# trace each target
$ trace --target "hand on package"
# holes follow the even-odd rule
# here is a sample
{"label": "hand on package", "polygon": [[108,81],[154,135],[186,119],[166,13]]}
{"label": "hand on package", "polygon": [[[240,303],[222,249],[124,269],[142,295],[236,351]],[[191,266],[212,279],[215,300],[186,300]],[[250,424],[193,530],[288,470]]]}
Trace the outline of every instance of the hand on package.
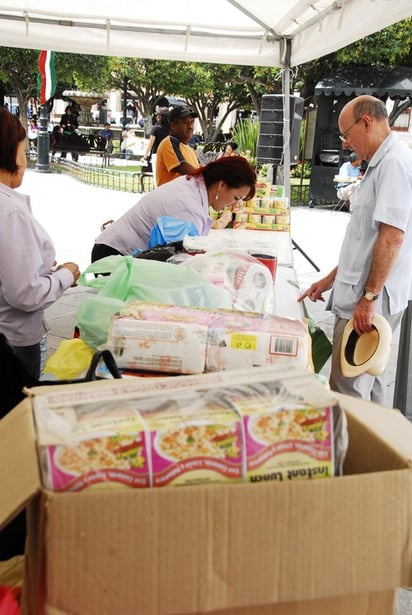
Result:
{"label": "hand on package", "polygon": [[220,217],[213,222],[212,227],[212,228],[217,229],[222,229],[224,228],[231,222],[232,218],[232,211],[230,210],[224,210]]}

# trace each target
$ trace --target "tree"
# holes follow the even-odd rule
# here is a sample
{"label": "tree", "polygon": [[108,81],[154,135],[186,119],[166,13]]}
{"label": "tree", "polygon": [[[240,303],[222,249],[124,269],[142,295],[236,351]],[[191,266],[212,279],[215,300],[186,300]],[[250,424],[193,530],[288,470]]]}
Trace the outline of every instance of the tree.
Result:
{"label": "tree", "polygon": [[[21,123],[27,127],[27,104],[30,98],[37,96],[38,61],[39,51],[26,49],[2,47],[0,51],[0,81],[6,85],[6,90],[15,95],[18,101]],[[76,54],[56,53],[56,73],[58,81],[57,92],[61,93],[65,89],[70,87],[91,89],[102,86],[107,82],[108,58],[101,56],[92,56]]]}
{"label": "tree", "polygon": [[[355,72],[357,66],[363,66],[367,64],[372,73],[374,67],[384,66],[388,67],[401,66],[412,66],[412,17],[392,25],[378,32],[364,38],[334,53],[315,60],[299,67],[296,82],[298,88],[307,102],[313,99],[316,83],[327,74],[333,74],[333,71],[342,66],[352,66]],[[394,106],[390,115],[390,124],[392,125],[396,118],[406,109],[412,106],[412,98],[408,95],[403,99],[398,98],[394,100]]]}
{"label": "tree", "polygon": [[3,83],[7,84],[9,89],[17,98],[20,114],[20,118],[23,126],[27,126],[27,103],[30,97],[35,96],[37,83],[36,77],[38,52],[32,50],[12,48],[1,48],[0,53],[0,79]]}
{"label": "tree", "polygon": [[206,139],[212,136],[214,131],[213,124],[218,111],[215,99],[220,96],[220,88],[218,93],[215,78],[215,74],[208,64],[198,63],[172,62],[160,60],[129,58],[111,58],[110,63],[111,75],[110,86],[114,88],[123,87],[124,77],[128,78],[127,82],[128,96],[134,99],[138,110],[145,119],[146,134],[150,133],[151,119],[154,114],[157,100],[164,95],[183,98],[199,112],[199,120]]}
{"label": "tree", "polygon": [[[106,87],[122,89],[126,76],[128,96],[134,99],[140,113],[145,119],[146,135],[151,129],[151,118],[155,110],[156,102],[160,96],[172,96],[184,98],[198,113],[201,127],[206,142],[215,140],[225,120],[233,110],[241,108],[248,110],[254,109],[259,113],[261,96],[268,88],[272,91],[277,88],[281,92],[280,73],[279,69],[214,64],[210,63],[180,62],[131,58],[111,58],[109,62],[110,68],[110,78]],[[225,104],[224,114],[216,121],[220,104]]]}

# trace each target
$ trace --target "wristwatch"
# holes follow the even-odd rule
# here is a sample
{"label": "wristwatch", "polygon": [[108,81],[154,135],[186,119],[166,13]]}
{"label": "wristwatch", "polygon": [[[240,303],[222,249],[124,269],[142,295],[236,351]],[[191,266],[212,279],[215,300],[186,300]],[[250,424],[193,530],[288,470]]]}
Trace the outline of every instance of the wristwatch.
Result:
{"label": "wristwatch", "polygon": [[378,299],[379,295],[380,294],[376,294],[376,296],[373,292],[369,291],[365,288],[363,292],[363,296],[366,300],[370,301],[374,301]]}

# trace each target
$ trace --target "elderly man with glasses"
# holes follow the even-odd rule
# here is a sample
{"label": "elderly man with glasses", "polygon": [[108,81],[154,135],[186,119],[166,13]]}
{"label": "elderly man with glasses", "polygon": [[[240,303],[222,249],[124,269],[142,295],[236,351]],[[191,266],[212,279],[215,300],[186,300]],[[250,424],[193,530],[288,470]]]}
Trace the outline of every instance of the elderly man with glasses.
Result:
{"label": "elderly man with glasses", "polygon": [[371,96],[363,95],[349,101],[342,110],[339,117],[340,138],[346,148],[356,151],[359,157],[368,162],[367,170],[351,203],[352,213],[343,242],[337,267],[303,293],[298,299],[324,300],[323,293],[333,288],[331,305],[335,318],[330,386],[333,390],[385,404],[385,387],[384,372],[379,377],[364,373],[354,377],[345,377],[342,373],[340,361],[340,350],[345,324],[352,318],[356,335],[372,331],[372,318],[375,313],[384,315],[394,332],[399,325],[403,314],[412,295],[412,151],[398,139],[397,135],[391,132],[386,107],[382,101]]}

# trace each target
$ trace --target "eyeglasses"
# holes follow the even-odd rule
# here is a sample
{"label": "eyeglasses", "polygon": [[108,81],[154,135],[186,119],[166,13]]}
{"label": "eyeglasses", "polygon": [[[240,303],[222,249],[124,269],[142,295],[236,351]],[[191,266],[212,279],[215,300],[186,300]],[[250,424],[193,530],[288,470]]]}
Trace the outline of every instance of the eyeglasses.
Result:
{"label": "eyeglasses", "polygon": [[339,139],[343,142],[346,142],[348,137],[349,133],[353,128],[362,118],[363,117],[361,117],[356,120],[344,134],[339,135]]}

